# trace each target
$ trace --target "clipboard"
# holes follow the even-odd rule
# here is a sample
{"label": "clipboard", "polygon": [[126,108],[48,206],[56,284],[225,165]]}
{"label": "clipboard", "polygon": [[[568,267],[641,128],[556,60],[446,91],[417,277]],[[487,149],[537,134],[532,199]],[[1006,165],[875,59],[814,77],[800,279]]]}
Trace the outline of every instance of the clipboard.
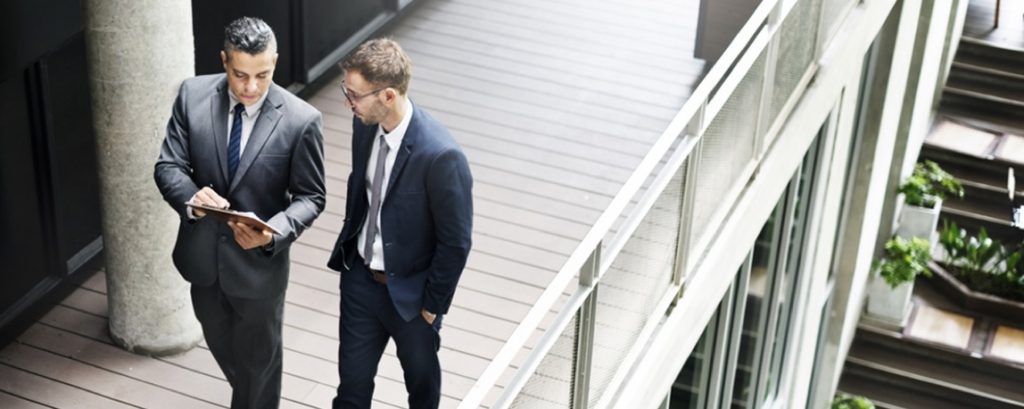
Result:
{"label": "clipboard", "polygon": [[199,209],[205,212],[207,216],[212,216],[217,219],[225,222],[229,221],[233,221],[245,224],[261,230],[268,230],[277,235],[283,234],[251,212],[241,212],[232,210],[213,207],[189,202],[185,202],[186,205],[195,209]]}

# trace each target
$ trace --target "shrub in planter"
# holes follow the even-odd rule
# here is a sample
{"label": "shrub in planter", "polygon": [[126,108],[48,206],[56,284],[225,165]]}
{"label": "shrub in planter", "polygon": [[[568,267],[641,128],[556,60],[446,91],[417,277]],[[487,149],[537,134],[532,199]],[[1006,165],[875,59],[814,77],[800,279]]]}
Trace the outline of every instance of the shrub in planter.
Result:
{"label": "shrub in planter", "polygon": [[964,191],[960,182],[954,177],[942,169],[939,165],[932,161],[928,160],[917,163],[913,172],[903,183],[899,188],[899,192],[904,194],[906,203],[910,205],[928,208],[934,208],[936,203],[948,196],[963,197]]}
{"label": "shrub in planter", "polygon": [[1014,248],[1008,248],[998,241],[989,237],[985,229],[981,229],[976,237],[968,234],[965,229],[960,228],[954,223],[945,223],[938,239],[947,256],[944,264],[950,272],[970,289],[1018,301],[1024,301],[1024,245],[1019,245]]}
{"label": "shrub in planter", "polygon": [[885,243],[885,255],[882,259],[877,261],[875,267],[881,276],[890,287],[895,288],[904,283],[912,282],[919,273],[931,277],[931,272],[926,264],[931,261],[930,246],[928,240],[918,237],[914,237],[908,240],[900,237],[894,237]]}
{"label": "shrub in planter", "polygon": [[859,396],[844,394],[838,394],[831,404],[831,409],[874,409],[875,405],[869,399]]}

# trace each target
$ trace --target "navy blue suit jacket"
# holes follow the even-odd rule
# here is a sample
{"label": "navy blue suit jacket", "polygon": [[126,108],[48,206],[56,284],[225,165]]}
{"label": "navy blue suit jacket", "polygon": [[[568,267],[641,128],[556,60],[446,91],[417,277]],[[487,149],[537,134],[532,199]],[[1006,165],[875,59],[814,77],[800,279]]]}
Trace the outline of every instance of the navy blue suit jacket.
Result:
{"label": "navy blue suit jacket", "polygon": [[[397,154],[381,208],[381,231],[388,290],[399,314],[407,321],[417,317],[421,308],[436,314],[446,314],[470,251],[472,226],[472,178],[466,157],[443,125],[415,105],[412,117]],[[327,266],[344,274],[349,272],[358,255],[356,241],[368,212],[369,205],[366,192],[366,170],[377,127],[365,125],[353,117],[352,170],[348,182],[345,221]]]}

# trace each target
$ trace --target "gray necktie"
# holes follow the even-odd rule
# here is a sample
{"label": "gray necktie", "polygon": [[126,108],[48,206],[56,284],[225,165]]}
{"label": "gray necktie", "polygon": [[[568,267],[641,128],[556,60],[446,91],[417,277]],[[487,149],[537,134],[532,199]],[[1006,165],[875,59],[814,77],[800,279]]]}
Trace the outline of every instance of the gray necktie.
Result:
{"label": "gray necktie", "polygon": [[384,176],[384,172],[386,160],[389,151],[389,147],[385,140],[384,135],[381,135],[376,165],[371,188],[370,208],[369,210],[367,232],[364,247],[365,263],[369,265],[373,256],[373,244],[377,231],[377,217],[379,213],[382,200],[381,193]]}

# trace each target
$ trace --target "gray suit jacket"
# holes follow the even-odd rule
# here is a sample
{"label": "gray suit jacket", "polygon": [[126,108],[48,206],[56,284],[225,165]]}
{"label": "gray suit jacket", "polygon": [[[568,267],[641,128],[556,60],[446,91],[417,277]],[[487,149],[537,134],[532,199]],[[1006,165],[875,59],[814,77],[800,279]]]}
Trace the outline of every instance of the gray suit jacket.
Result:
{"label": "gray suit jacket", "polygon": [[[322,116],[316,109],[275,84],[271,86],[244,150],[234,180],[227,180],[227,145],[228,95],[226,75],[220,74],[195,77],[184,81],[175,102],[154,174],[156,183],[164,198],[181,218],[173,256],[174,264],[185,279],[195,285],[206,286],[218,281],[227,295],[250,299],[261,299],[279,295],[287,286],[290,245],[315,219],[325,207],[325,187],[322,140]],[[185,203],[203,186],[210,186],[231,203],[232,209],[253,212],[283,234],[275,235],[272,252],[261,249],[244,250],[235,242],[231,229],[223,222],[208,216],[194,221],[187,216]]]}

